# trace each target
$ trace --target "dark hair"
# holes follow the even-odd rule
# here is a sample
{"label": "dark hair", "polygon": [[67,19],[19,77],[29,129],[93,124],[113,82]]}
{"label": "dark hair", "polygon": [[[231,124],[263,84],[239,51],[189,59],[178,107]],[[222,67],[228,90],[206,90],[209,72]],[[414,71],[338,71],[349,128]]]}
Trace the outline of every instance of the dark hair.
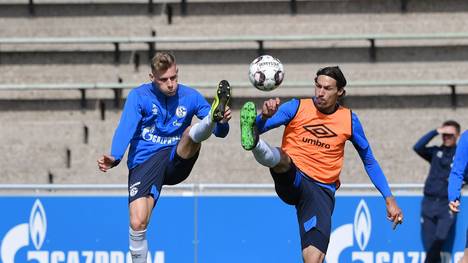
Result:
{"label": "dark hair", "polygon": [[451,126],[455,128],[458,134],[459,133],[460,133],[461,128],[459,123],[453,120],[448,120],[444,122],[442,126]]}
{"label": "dark hair", "polygon": [[338,66],[331,66],[333,67],[328,67],[322,68],[317,71],[315,81],[317,81],[318,76],[323,75],[325,75],[332,78],[336,80],[337,85],[338,89],[342,89],[346,86],[347,82],[342,72]]}

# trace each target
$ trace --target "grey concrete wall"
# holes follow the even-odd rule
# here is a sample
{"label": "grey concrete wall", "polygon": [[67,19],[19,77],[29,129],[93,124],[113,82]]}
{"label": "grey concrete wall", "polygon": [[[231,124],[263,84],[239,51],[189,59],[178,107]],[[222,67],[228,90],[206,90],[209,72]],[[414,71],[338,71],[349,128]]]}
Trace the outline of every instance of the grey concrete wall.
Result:
{"label": "grey concrete wall", "polygon": [[[274,35],[327,34],[369,34],[459,32],[468,27],[468,5],[462,1],[409,1],[407,12],[400,12],[400,1],[298,1],[298,14],[290,16],[288,2],[274,2],[267,5],[261,2],[245,3],[189,3],[189,14],[185,16],[177,15],[178,6],[174,5],[175,15],[172,25],[168,25],[165,16],[157,12],[153,15],[148,15],[144,4],[137,4],[39,5],[35,16],[28,16],[24,5],[3,5],[0,11],[1,37],[30,37],[79,36],[88,37],[111,36],[149,36],[152,30],[156,30],[158,36],[200,36]],[[372,63],[369,58],[368,43],[364,41],[350,42],[334,41],[321,43],[265,43],[266,51],[282,60],[285,64],[286,76],[285,84],[289,81],[310,79],[317,68],[325,65],[340,64],[350,78],[355,80],[372,79],[422,79],[463,78],[467,75],[468,41],[463,40],[433,41],[377,41],[377,63]],[[96,46],[18,45],[2,45],[0,60],[0,78],[3,83],[44,83],[115,82],[120,77],[125,82],[141,82],[146,80],[149,69],[146,65],[147,49],[146,45],[122,45],[121,65],[115,65],[113,59],[113,45]],[[157,44],[157,49],[175,50],[181,70],[181,82],[192,82],[209,81],[215,83],[222,79],[234,81],[246,81],[247,66],[257,54],[255,43],[219,44],[172,44]],[[131,63],[135,54],[140,54],[142,66],[137,72]]]}

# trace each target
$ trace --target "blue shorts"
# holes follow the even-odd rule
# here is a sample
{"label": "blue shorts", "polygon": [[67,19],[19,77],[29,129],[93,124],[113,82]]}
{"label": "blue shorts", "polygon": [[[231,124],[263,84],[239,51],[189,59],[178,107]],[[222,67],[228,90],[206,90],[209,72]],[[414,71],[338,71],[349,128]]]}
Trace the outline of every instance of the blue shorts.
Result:
{"label": "blue shorts", "polygon": [[468,247],[468,227],[467,229],[466,236],[466,240],[465,249],[467,249]]}
{"label": "blue shorts", "polygon": [[128,180],[129,203],[141,197],[152,196],[155,200],[155,204],[159,197],[163,185],[175,185],[185,180],[189,175],[198,157],[199,153],[198,151],[196,155],[189,159],[184,159],[179,156],[176,151],[177,145],[159,150],[147,160],[130,170]]}
{"label": "blue shorts", "polygon": [[305,175],[292,164],[290,170],[284,173],[276,173],[270,168],[270,172],[275,182],[275,189],[279,197],[286,203],[291,205],[295,205],[297,212],[297,218],[298,219],[302,250],[311,245],[315,247],[325,254],[328,248],[331,231],[331,219],[335,203],[334,191],[321,186],[310,178]]}

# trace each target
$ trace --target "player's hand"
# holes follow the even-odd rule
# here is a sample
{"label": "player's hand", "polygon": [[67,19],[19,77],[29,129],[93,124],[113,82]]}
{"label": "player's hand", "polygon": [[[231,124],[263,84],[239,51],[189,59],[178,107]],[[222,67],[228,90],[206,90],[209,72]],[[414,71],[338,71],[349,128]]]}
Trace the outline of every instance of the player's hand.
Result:
{"label": "player's hand", "polygon": [[451,211],[456,213],[460,212],[460,207],[459,209],[460,203],[460,201],[458,200],[454,200],[456,201],[450,201],[449,206],[449,207]]}
{"label": "player's hand", "polygon": [[226,106],[224,114],[223,119],[218,122],[222,123],[226,123],[229,122],[230,118],[231,120],[232,114],[231,110],[229,106]]}
{"label": "player's hand", "polygon": [[265,120],[269,118],[274,115],[277,111],[280,103],[280,99],[278,97],[275,99],[270,99],[264,102],[262,108],[262,119]]}
{"label": "player's hand", "polygon": [[114,166],[115,162],[115,158],[112,156],[104,154],[104,155],[97,160],[98,165],[99,169],[103,172],[105,172]]}
{"label": "player's hand", "polygon": [[450,134],[455,135],[456,131],[454,127],[450,126],[444,126],[437,128],[437,133],[441,135],[444,134]]}
{"label": "player's hand", "polygon": [[393,229],[395,229],[398,224],[402,224],[403,222],[403,215],[402,211],[397,204],[395,199],[393,196],[385,198],[387,199],[386,200],[387,218],[387,219],[393,222]]}

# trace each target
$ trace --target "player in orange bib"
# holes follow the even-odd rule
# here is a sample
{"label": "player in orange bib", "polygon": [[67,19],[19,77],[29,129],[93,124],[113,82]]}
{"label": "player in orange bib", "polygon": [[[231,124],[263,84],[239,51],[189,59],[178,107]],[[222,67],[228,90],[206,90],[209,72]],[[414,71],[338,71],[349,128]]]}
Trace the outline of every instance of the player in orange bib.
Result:
{"label": "player in orange bib", "polygon": [[[367,173],[373,183],[385,199],[387,214],[387,218],[396,224],[402,223],[403,215],[392,194],[385,177],[378,163],[374,157],[357,115],[350,110],[338,104],[338,99],[345,95],[346,80],[339,67],[328,67],[318,70],[315,80],[315,96],[307,99],[293,99],[281,105],[278,98],[265,101],[263,105],[261,114],[257,115],[254,103],[250,102],[245,103],[241,110],[241,142],[244,149],[251,151],[258,162],[269,168],[275,184],[275,189],[279,197],[285,202],[296,207],[300,233],[303,259],[305,263],[323,262],[328,246],[331,229],[331,218],[335,202],[335,191],[340,186],[339,177],[343,163],[345,141],[350,140],[358,152],[362,160]],[[281,148],[272,147],[266,142],[259,138],[259,134],[275,128],[285,124]]]}

